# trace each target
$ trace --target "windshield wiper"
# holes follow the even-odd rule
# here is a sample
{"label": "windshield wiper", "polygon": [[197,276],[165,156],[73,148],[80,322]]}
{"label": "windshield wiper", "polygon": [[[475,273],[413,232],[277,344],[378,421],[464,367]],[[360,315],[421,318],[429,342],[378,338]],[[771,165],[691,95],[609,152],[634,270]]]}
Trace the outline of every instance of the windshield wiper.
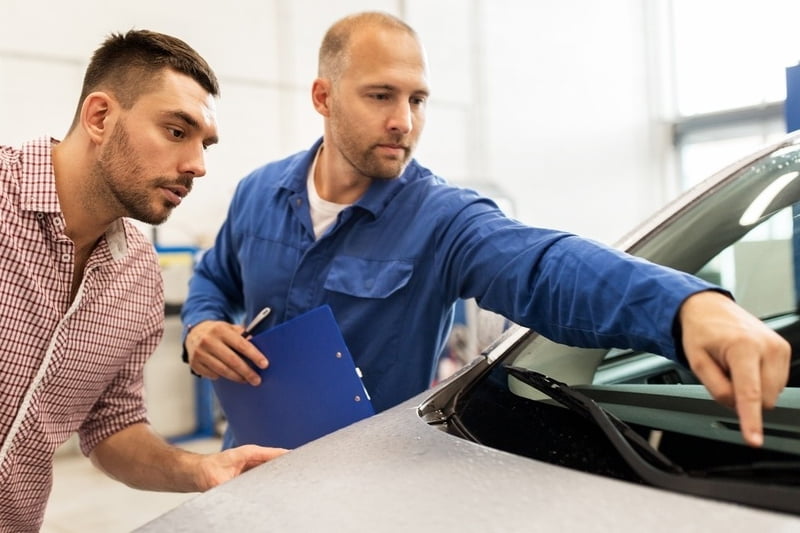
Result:
{"label": "windshield wiper", "polygon": [[620,454],[627,459],[631,459],[630,454],[637,454],[632,446],[638,450],[638,457],[643,457],[652,463],[666,471],[677,474],[686,474],[682,468],[649,444],[643,437],[624,422],[600,406],[593,400],[584,394],[555,379],[535,371],[521,367],[507,366],[506,370],[513,376],[543,393],[572,411],[577,413],[596,424],[608,438]]}
{"label": "windshield wiper", "polygon": [[[689,473],[654,448],[640,435],[624,422],[598,405],[594,400],[567,385],[538,372],[520,367],[506,366],[507,373],[539,391],[572,411],[580,414],[597,425],[628,464],[642,480],[654,486],[674,491],[739,503],[772,510],[800,514],[800,494],[796,488],[768,483],[755,484],[738,478],[723,478],[695,477],[704,474],[693,472]],[[771,471],[773,475],[782,467],[774,465],[757,465],[752,465],[748,473],[744,467],[737,474],[747,473],[752,476],[757,472]],[[722,468],[708,473],[717,476],[723,475]],[[796,464],[791,464],[788,471],[795,473]],[[727,473],[735,477],[737,473],[732,469]]]}

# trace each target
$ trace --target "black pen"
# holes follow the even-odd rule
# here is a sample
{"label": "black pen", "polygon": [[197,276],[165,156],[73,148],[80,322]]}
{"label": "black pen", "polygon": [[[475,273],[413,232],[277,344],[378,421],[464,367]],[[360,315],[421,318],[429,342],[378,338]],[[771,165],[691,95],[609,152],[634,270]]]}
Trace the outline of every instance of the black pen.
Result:
{"label": "black pen", "polygon": [[271,307],[264,307],[253,319],[246,327],[242,333],[242,336],[246,338],[250,336],[253,332],[256,327],[269,315],[271,311]]}

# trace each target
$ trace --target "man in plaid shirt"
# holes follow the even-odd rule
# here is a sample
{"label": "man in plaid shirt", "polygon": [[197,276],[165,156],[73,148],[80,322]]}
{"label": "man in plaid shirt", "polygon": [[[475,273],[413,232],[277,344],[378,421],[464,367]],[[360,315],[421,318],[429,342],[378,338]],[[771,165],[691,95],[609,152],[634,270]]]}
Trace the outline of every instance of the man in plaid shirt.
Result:
{"label": "man in plaid shirt", "polygon": [[164,333],[163,288],[159,265],[153,247],[125,216],[159,225],[190,191],[194,179],[205,175],[204,149],[217,141],[215,99],[220,91],[213,71],[193,49],[174,37],[147,31],[134,31],[109,36],[91,58],[75,118],[63,142],[45,137],[25,144],[19,149],[0,146],[0,388],[0,531],[34,531],[40,528],[52,481],[52,453],[77,430],[83,452],[105,473],[135,488],[168,491],[204,491],[286,451],[249,445],[210,455],[194,454],[165,443],[148,425],[143,397],[143,366]]}

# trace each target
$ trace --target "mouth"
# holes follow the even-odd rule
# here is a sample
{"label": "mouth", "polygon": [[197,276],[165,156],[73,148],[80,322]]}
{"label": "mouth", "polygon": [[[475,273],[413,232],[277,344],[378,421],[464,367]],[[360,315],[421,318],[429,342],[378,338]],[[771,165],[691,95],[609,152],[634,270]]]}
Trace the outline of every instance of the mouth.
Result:
{"label": "mouth", "polygon": [[184,197],[185,197],[189,194],[191,187],[187,187],[182,185],[170,185],[166,186],[162,186],[161,189],[163,192],[169,203],[173,204],[175,206],[179,205]]}
{"label": "mouth", "polygon": [[381,152],[387,153],[390,155],[403,157],[408,150],[408,147],[400,144],[387,143],[383,144],[378,144],[377,147]]}

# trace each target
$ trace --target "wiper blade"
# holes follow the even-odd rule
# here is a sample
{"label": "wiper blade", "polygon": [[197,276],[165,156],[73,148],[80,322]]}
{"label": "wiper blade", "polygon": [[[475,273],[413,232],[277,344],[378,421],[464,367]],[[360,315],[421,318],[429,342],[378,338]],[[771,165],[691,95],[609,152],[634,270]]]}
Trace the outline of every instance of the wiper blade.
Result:
{"label": "wiper blade", "polygon": [[[600,406],[593,400],[584,394],[559,381],[538,372],[521,367],[507,366],[506,370],[513,376],[543,393],[572,411],[595,423],[624,457],[631,453],[635,453],[629,446],[633,445],[638,451],[639,455],[655,465],[669,472],[676,474],[686,474],[683,469],[663,454],[651,446],[647,441],[627,424]],[[626,446],[620,446],[620,440],[627,441]]]}
{"label": "wiper blade", "polygon": [[[506,366],[507,373],[531,386],[571,410],[595,422],[623,458],[645,482],[670,490],[739,503],[772,510],[800,514],[800,492],[794,487],[769,483],[752,483],[741,479],[731,470],[732,477],[725,477],[721,469],[707,473],[701,478],[694,472],[688,473],[652,447],[642,437],[626,424],[598,405],[594,400],[567,385],[535,371],[520,367]],[[753,467],[749,473],[755,478],[757,473],[771,471],[773,479],[777,470],[784,467],[773,465],[769,467],[762,465]]]}

